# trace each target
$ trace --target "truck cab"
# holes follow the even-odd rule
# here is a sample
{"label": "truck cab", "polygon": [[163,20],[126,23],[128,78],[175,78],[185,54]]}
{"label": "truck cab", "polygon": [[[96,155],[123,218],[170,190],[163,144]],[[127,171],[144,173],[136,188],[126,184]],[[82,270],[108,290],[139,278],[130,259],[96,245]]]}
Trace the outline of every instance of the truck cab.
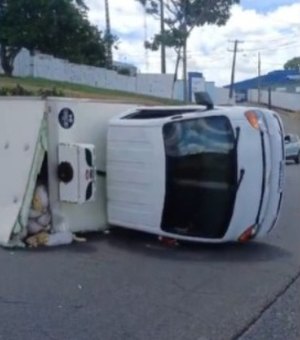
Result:
{"label": "truck cab", "polygon": [[275,112],[255,108],[235,107],[217,107],[209,110],[199,107],[160,108],[143,108],[112,120],[109,127],[107,145],[107,172],[108,218],[110,224],[144,231],[168,237],[199,242],[217,242],[236,241],[263,236],[275,227],[281,204],[284,167],[283,130],[281,120]]}

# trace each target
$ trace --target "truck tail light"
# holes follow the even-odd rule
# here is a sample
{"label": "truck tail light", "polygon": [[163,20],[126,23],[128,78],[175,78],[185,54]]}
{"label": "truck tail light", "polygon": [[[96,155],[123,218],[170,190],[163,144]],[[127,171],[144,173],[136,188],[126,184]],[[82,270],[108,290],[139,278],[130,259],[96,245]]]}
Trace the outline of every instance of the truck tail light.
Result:
{"label": "truck tail light", "polygon": [[253,111],[248,111],[244,113],[248,121],[253,128],[258,129],[260,128],[260,121],[259,123],[260,118],[257,112]]}
{"label": "truck tail light", "polygon": [[255,225],[253,225],[251,226],[244,231],[240,236],[238,240],[240,243],[244,243],[247,242],[253,238],[255,234]]}

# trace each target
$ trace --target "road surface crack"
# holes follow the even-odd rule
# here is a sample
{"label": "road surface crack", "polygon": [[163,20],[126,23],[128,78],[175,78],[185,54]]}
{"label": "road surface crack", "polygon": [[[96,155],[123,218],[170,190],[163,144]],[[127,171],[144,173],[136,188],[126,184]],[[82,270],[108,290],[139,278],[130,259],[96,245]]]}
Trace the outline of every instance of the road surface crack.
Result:
{"label": "road surface crack", "polygon": [[300,279],[300,271],[299,271],[296,276],[289,281],[283,288],[283,289],[278,292],[273,299],[267,303],[259,313],[252,319],[250,321],[246,326],[230,339],[234,340],[241,340],[243,335],[253,326],[254,326],[259,319],[270,309],[271,309],[274,304],[289,290],[298,279]]}
{"label": "road surface crack", "polygon": [[24,301],[17,300],[13,300],[5,299],[1,297],[0,298],[0,304],[16,305],[28,305],[28,303]]}

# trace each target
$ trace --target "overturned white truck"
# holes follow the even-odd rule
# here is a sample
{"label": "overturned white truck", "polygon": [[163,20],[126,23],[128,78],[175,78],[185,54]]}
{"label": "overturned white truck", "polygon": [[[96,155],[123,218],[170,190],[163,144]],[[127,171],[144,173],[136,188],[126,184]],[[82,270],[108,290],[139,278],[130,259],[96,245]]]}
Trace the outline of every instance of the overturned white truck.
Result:
{"label": "overturned white truck", "polygon": [[50,98],[46,100],[27,98],[2,98],[0,103],[0,243],[4,246],[25,245],[24,241],[28,235],[28,227],[35,188],[41,183],[47,188],[51,218],[51,228],[48,233],[53,234],[65,231],[73,233],[104,230],[112,226],[124,227],[178,239],[202,242],[246,241],[266,234],[273,229],[277,221],[281,206],[284,171],[284,160],[283,127],[279,116],[274,112],[262,109],[239,107],[215,108],[207,106],[140,107],[136,105],[83,100]]}

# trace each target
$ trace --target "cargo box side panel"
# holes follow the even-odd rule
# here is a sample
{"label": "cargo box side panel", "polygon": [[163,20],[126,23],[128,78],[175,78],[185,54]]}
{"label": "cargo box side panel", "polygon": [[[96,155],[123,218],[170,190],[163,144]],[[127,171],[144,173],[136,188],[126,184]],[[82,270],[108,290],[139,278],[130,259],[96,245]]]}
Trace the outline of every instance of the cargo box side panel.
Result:
{"label": "cargo box side panel", "polygon": [[[91,144],[95,146],[95,162],[97,170],[105,175],[97,177],[96,182],[96,186],[95,201],[86,202],[81,204],[64,202],[60,201],[59,192],[59,186],[53,170],[49,172],[50,178],[50,197],[51,205],[55,211],[60,211],[66,221],[68,230],[75,232],[95,231],[107,229],[106,179],[105,174],[106,164],[106,154],[107,134],[108,126],[110,119],[137,106],[132,105],[101,103],[101,102],[78,100],[64,100],[50,99],[48,103],[51,112],[49,115],[51,131],[57,135],[49,143],[49,156],[52,160],[51,168],[54,169],[59,165],[56,163],[58,159],[57,150],[58,143],[74,143]],[[60,223],[54,221],[54,229],[60,230]]]}
{"label": "cargo box side panel", "polygon": [[29,182],[29,179],[32,173],[33,161],[35,157],[44,115],[45,105],[43,101],[36,100],[16,99],[2,99],[0,102],[0,165],[1,163],[0,177],[0,244],[4,245],[8,244],[22,208]]}
{"label": "cargo box side panel", "polygon": [[[17,233],[22,232],[22,228],[26,227],[27,223],[28,223],[29,211],[32,204],[32,200],[37,183],[37,180],[44,161],[47,154],[47,130],[46,121],[44,118],[40,131],[38,141],[37,141],[35,153],[33,158],[31,170],[28,179],[27,188],[25,192],[23,202],[17,223],[14,230],[14,234],[19,234]],[[49,183],[45,182],[46,188]]]}

